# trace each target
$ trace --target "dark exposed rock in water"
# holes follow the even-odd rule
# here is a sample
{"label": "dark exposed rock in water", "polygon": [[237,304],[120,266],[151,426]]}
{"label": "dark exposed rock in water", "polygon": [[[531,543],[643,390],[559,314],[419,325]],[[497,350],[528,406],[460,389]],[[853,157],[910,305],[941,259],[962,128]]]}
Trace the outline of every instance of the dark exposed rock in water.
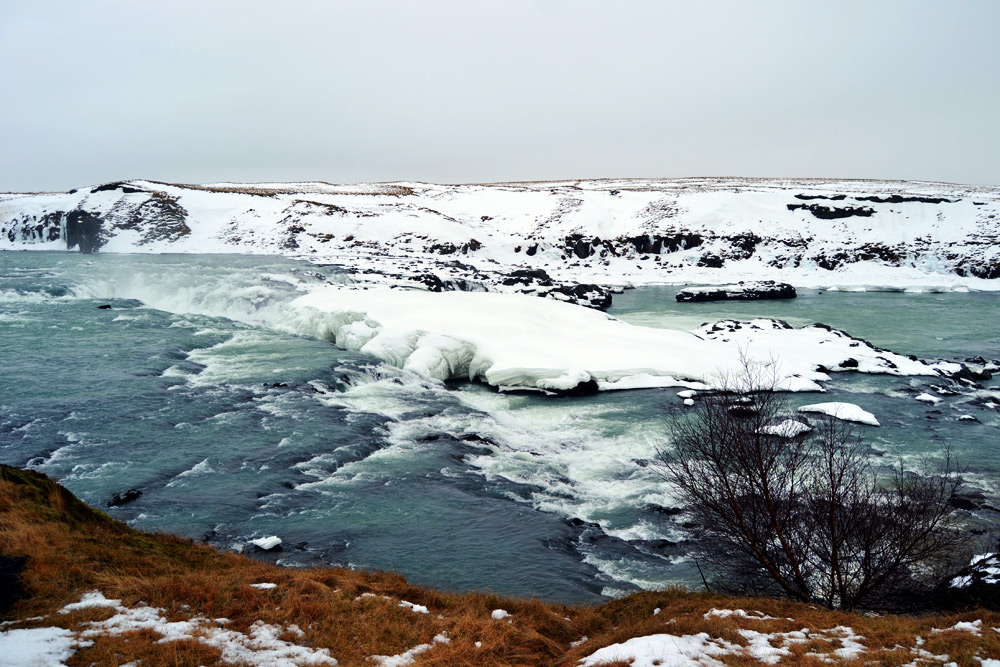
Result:
{"label": "dark exposed rock in water", "polygon": [[109,304],[103,304],[96,307],[99,309],[104,310],[108,310],[112,308],[113,307]]}
{"label": "dark exposed rock in water", "polygon": [[785,299],[796,298],[797,294],[793,286],[786,283],[777,283],[773,281],[760,281],[758,282],[741,282],[735,285],[730,285],[715,287],[688,288],[680,291],[676,296],[677,302],[703,302],[725,300],[752,300]]}
{"label": "dark exposed rock in water", "polygon": [[980,508],[985,502],[986,498],[982,492],[975,490],[970,490],[966,491],[960,491],[953,494],[949,500],[949,505],[958,509],[970,511]]}
{"label": "dark exposed rock in water", "polygon": [[598,393],[599,389],[598,384],[596,380],[591,379],[580,383],[569,389],[547,389],[546,391],[555,395],[563,397],[572,397],[589,396]]}
{"label": "dark exposed rock in water", "polygon": [[953,380],[961,381],[964,380],[976,383],[991,379],[993,376],[989,370],[984,369],[979,371],[974,370],[962,363],[958,363],[959,370],[952,372],[943,369],[939,370],[941,374]]}
{"label": "dark exposed rock in water", "polygon": [[667,507],[649,502],[645,507],[647,510],[667,516],[677,516],[683,514],[685,510],[679,507]]}
{"label": "dark exposed rock in water", "polygon": [[134,489],[130,489],[121,494],[115,494],[108,502],[108,507],[118,507],[132,502],[138,499],[144,493],[140,490]]}

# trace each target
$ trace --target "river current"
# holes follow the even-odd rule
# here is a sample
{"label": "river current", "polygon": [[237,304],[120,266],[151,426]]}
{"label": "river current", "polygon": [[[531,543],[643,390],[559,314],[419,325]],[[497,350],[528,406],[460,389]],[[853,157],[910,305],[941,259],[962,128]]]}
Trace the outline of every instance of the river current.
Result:
{"label": "river current", "polygon": [[[39,470],[61,481],[82,499],[139,529],[174,532],[227,549],[246,549],[251,539],[277,534],[283,541],[281,550],[256,555],[291,566],[322,564],[399,571],[415,582],[450,590],[484,590],[570,602],[588,602],[642,588],[697,584],[694,566],[687,558],[685,517],[675,511],[677,500],[651,467],[671,413],[683,409],[674,389],[636,390],[571,399],[497,393],[474,382],[439,384],[299,334],[284,315],[283,306],[312,287],[351,279],[342,270],[282,258],[232,255],[92,255],[40,252],[0,252],[0,462]],[[822,322],[896,352],[933,360],[1000,359],[1000,293],[803,290],[796,300],[777,302],[677,304],[675,287],[645,287],[618,294],[610,314],[637,325],[687,329],[722,318],[775,317],[797,326]],[[914,396],[946,383],[941,379],[837,373],[821,394],[790,394],[790,406],[833,400],[854,402],[877,415],[883,427],[860,427],[875,456],[916,464],[950,446],[966,469],[970,490],[982,492],[988,506],[1000,507],[1000,440],[999,381],[945,396],[937,406],[917,402]],[[969,515],[984,530],[997,530],[1000,513],[987,508]],[[143,492],[134,502],[109,508],[109,500],[131,488]]]}

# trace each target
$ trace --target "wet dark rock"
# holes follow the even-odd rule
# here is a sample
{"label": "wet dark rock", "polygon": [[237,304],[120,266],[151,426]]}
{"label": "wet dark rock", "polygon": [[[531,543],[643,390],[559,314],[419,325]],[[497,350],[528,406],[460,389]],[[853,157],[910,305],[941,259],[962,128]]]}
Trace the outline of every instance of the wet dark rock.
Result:
{"label": "wet dark rock", "polygon": [[951,372],[943,370],[939,371],[942,375],[953,380],[977,383],[991,379],[994,375],[988,370],[984,369],[980,371],[976,371],[961,363],[958,371]]}
{"label": "wet dark rock", "polygon": [[645,509],[653,512],[667,516],[677,516],[684,513],[685,509],[677,507],[667,507],[652,503],[645,505]]}
{"label": "wet dark rock", "polygon": [[489,437],[474,433],[469,434],[464,434],[459,438],[461,441],[475,443],[485,445],[495,446],[496,442]]}
{"label": "wet dark rock", "polygon": [[957,509],[972,511],[981,507],[985,503],[986,499],[984,492],[973,489],[960,489],[949,498],[949,505]]}
{"label": "wet dark rock", "polygon": [[109,304],[103,304],[96,307],[99,309],[104,310],[108,310],[112,308],[113,307]]}
{"label": "wet dark rock", "polygon": [[599,392],[598,384],[596,380],[591,379],[580,383],[572,388],[564,390],[547,390],[560,397],[578,397],[594,395]]}
{"label": "wet dark rock", "polygon": [[994,411],[1000,408],[1000,398],[988,396],[977,396],[967,402],[966,405],[967,405],[983,409],[988,409]]}
{"label": "wet dark rock", "polygon": [[842,368],[856,368],[859,366],[859,362],[853,358],[849,358],[840,362],[839,365]]}
{"label": "wet dark rock", "polygon": [[143,491],[134,488],[128,490],[121,494],[115,494],[108,502],[107,507],[117,507],[125,505],[134,501],[143,495]]}

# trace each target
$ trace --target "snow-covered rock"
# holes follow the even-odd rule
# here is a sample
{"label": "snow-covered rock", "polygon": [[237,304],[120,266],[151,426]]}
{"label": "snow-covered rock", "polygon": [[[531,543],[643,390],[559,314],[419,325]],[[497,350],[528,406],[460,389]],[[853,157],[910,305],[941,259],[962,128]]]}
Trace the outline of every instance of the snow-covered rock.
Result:
{"label": "snow-covered rock", "polygon": [[282,540],[278,537],[273,535],[251,540],[249,543],[265,551],[273,549],[281,544]]}
{"label": "snow-covered rock", "polygon": [[827,402],[817,404],[805,405],[798,408],[799,412],[811,412],[825,414],[841,420],[855,422],[873,426],[880,426],[879,422],[872,413],[866,411],[856,404],[845,402]]}
{"label": "snow-covered rock", "polygon": [[791,419],[786,419],[779,423],[763,427],[762,432],[769,435],[773,435],[786,438],[794,438],[804,433],[811,431],[812,427],[799,421]]}
{"label": "snow-covered rock", "polygon": [[748,282],[742,281],[736,284],[707,287],[690,287],[683,289],[677,293],[676,298],[677,302],[701,302],[725,300],[757,300],[788,299],[795,298],[797,294],[793,286],[786,283],[779,283],[772,281],[756,281]]}

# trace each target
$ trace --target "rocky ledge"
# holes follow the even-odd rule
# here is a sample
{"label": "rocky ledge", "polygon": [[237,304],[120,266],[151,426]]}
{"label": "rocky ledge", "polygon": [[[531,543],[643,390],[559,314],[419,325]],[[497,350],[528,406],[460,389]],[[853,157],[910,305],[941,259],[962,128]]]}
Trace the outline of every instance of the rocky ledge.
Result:
{"label": "rocky ledge", "polygon": [[708,287],[695,287],[682,289],[676,296],[677,302],[701,302],[727,300],[753,300],[786,299],[796,298],[797,295],[793,285],[771,281],[741,282],[734,285],[728,285]]}

